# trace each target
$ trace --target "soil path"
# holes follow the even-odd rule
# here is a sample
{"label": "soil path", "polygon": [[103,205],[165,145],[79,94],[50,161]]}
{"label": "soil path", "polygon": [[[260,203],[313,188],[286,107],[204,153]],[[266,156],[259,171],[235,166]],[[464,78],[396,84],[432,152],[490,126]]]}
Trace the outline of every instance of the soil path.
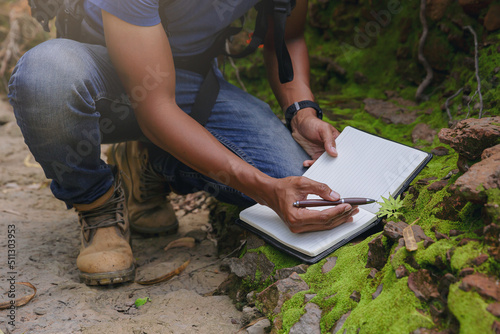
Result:
{"label": "soil path", "polygon": [[[213,296],[209,295],[228,275],[218,270],[216,245],[204,231],[209,230],[207,209],[179,217],[180,229],[176,235],[151,238],[133,234],[132,243],[138,266],[137,278],[155,278],[173,270],[190,258],[190,263],[184,272],[170,281],[151,286],[143,286],[133,283],[112,287],[89,287],[79,282],[78,273],[75,262],[79,252],[79,227],[74,210],[66,210],[65,205],[52,196],[42,170],[35,163],[24,142],[19,129],[15,123],[10,106],[0,99],[0,302],[9,301],[9,280],[13,275],[17,282],[31,282],[39,291],[31,302],[15,311],[15,327],[9,325],[9,310],[0,310],[0,329],[6,333],[105,333],[129,333],[136,334],[149,333],[234,333],[238,331],[241,314],[227,296]],[[197,231],[202,240],[192,249],[182,248],[172,249],[166,252],[162,249],[170,242],[191,231]],[[15,225],[15,266],[11,269],[7,266],[8,248],[8,230],[10,225]],[[15,285],[15,293],[17,298],[32,292],[27,287]],[[139,308],[133,307],[135,299],[148,297],[152,300]]]}

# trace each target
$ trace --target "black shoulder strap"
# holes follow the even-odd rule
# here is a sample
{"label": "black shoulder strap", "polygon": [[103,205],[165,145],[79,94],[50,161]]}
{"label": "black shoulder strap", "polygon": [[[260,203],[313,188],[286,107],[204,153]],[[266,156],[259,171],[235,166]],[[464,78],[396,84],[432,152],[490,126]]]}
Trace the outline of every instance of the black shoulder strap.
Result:
{"label": "black shoulder strap", "polygon": [[60,37],[78,40],[80,36],[80,30],[81,22],[84,16],[83,5],[83,0],[29,0],[29,4],[31,8],[31,14],[42,26],[45,31],[50,32],[49,21],[56,17],[57,17],[56,21],[57,37]]}
{"label": "black shoulder strap", "polygon": [[228,55],[234,58],[242,58],[254,52],[264,41],[268,28],[268,17],[272,15],[274,23],[274,33],[275,49],[278,65],[279,78],[281,83],[289,82],[293,80],[293,68],[290,56],[285,43],[285,34],[286,20],[295,6],[296,0],[270,0],[266,1],[262,1],[255,7],[258,11],[255,27],[255,31],[249,44],[241,53],[234,55]]}

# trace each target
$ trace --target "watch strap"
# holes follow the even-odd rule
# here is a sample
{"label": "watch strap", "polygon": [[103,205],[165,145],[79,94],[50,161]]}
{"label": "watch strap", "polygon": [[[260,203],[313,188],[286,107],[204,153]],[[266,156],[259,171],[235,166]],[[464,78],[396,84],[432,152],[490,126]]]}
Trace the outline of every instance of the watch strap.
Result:
{"label": "watch strap", "polygon": [[304,100],[299,102],[295,102],[291,105],[285,110],[285,119],[287,128],[291,131],[291,122],[293,118],[299,110],[307,108],[311,108],[315,109],[317,113],[317,117],[322,120],[323,114],[322,109],[320,108],[318,104],[312,101],[308,100]]}

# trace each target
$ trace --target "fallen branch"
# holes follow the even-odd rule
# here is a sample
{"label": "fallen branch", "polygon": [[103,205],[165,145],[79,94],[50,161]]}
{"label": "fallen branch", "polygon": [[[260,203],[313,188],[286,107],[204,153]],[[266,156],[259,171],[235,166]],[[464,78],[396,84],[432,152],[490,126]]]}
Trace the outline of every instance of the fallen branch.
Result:
{"label": "fallen branch", "polygon": [[[473,100],[475,98],[476,94],[479,95],[480,110],[479,111],[479,120],[482,116],[483,106],[483,99],[481,91],[481,82],[479,74],[478,53],[478,46],[477,35],[473,28],[470,26],[466,26],[462,29],[467,30],[469,30],[473,36],[474,38],[474,42],[475,52],[474,56],[475,60],[475,74],[477,83],[477,87],[476,91],[473,96],[469,102],[468,107]],[[467,118],[470,112],[470,107],[469,107],[469,111],[467,115]]]}
{"label": "fallen branch", "polygon": [[425,101],[428,98],[423,95],[424,90],[428,87],[431,82],[433,78],[433,71],[430,65],[424,55],[423,50],[424,46],[428,33],[428,26],[426,20],[426,0],[421,0],[420,13],[420,20],[422,24],[423,29],[422,34],[419,41],[418,54],[418,58],[419,62],[423,65],[426,71],[426,76],[422,82],[417,89],[416,95],[415,97],[417,102]]}

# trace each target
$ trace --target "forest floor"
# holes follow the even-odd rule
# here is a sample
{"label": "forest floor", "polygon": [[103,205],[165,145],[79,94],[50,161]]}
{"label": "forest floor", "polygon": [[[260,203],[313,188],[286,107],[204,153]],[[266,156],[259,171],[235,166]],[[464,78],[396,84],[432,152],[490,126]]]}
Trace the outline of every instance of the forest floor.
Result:
{"label": "forest floor", "polygon": [[[36,297],[26,305],[18,308],[14,314],[14,327],[10,325],[9,310],[0,310],[0,331],[15,333],[134,333],[236,333],[239,329],[241,315],[228,296],[211,296],[212,292],[226,279],[227,274],[219,271],[216,242],[209,237],[196,244],[195,248],[175,248],[165,252],[164,247],[170,242],[191,231],[206,231],[210,229],[207,208],[179,217],[180,226],[177,234],[152,238],[139,235],[132,235],[132,243],[138,266],[137,279],[154,279],[173,270],[190,258],[190,263],[184,272],[167,282],[149,286],[129,283],[112,287],[91,287],[79,282],[76,260],[80,246],[79,225],[74,210],[67,210],[64,204],[53,197],[42,170],[35,162],[24,141],[8,103],[0,100],[0,236],[0,302],[9,301],[10,279],[14,278],[16,282],[31,282],[38,291]],[[11,226],[15,225],[15,265],[10,270],[7,265],[8,247],[7,233]],[[16,298],[33,293],[30,289],[20,285],[15,285]],[[134,305],[135,299],[150,297],[150,301],[137,309]]]}

